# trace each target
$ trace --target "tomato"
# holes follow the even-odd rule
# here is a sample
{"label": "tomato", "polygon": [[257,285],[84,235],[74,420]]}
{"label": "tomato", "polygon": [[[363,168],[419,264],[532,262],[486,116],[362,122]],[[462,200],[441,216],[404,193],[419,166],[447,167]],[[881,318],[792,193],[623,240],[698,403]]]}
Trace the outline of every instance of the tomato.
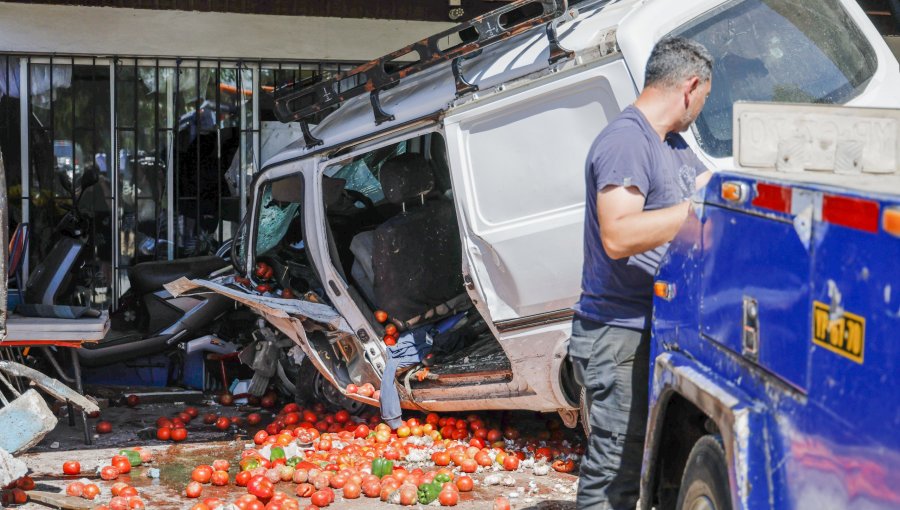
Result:
{"label": "tomato", "polygon": [[127,483],[123,482],[115,482],[110,489],[111,493],[114,497],[119,496],[121,491],[126,488],[131,487]]}
{"label": "tomato", "polygon": [[216,420],[215,425],[217,429],[224,431],[229,428],[231,424],[231,420],[226,417],[221,417]]}
{"label": "tomato", "polygon": [[171,430],[171,440],[178,442],[185,440],[187,436],[187,430],[184,428],[176,428]]}
{"label": "tomato", "polygon": [[254,436],[254,443],[258,445],[264,444],[266,440],[269,436],[269,435],[265,430],[259,430]]}
{"label": "tomato", "polygon": [[268,480],[265,476],[259,475],[251,477],[247,484],[247,488],[249,493],[261,499],[267,499],[272,497],[274,493],[274,486],[272,482]]}
{"label": "tomato", "polygon": [[81,468],[80,463],[76,461],[66,461],[63,465],[63,470],[64,474],[69,475],[76,475],[80,474]]}
{"label": "tomato", "polygon": [[510,510],[510,503],[508,499],[504,497],[500,496],[495,499],[493,507],[493,510]]}
{"label": "tomato", "polygon": [[226,392],[219,395],[218,400],[221,405],[226,406],[231,406],[234,402],[234,398],[232,394]]}
{"label": "tomato", "polygon": [[205,415],[204,414],[203,423],[209,425],[215,424],[219,417],[215,414],[213,413],[209,413]]}
{"label": "tomato", "polygon": [[111,465],[117,469],[120,474],[125,474],[131,472],[131,465],[129,461],[127,456],[121,455],[117,455],[112,457],[111,461]]}
{"label": "tomato", "polygon": [[193,506],[192,506],[190,510],[210,510],[210,508],[207,504],[200,502],[202,503],[198,503]]}
{"label": "tomato", "polygon": [[351,480],[346,483],[343,488],[343,499],[356,499],[360,497],[361,493],[361,486],[357,483]]}
{"label": "tomato", "polygon": [[138,496],[137,489],[133,487],[126,484],[119,492],[119,496],[127,498],[131,497]]}
{"label": "tomato", "polygon": [[456,506],[459,500],[459,493],[451,488],[444,489],[439,493],[438,500],[442,506]]}
{"label": "tomato", "polygon": [[100,491],[99,487],[95,484],[90,483],[84,485],[82,495],[85,499],[92,500],[98,495]]}
{"label": "tomato", "polygon": [[473,490],[474,484],[473,479],[468,476],[464,475],[459,477],[456,481],[456,486],[460,492],[468,492]]}
{"label": "tomato", "polygon": [[381,323],[385,323],[388,319],[388,313],[383,310],[377,310],[374,312],[374,316],[377,322]]}
{"label": "tomato", "polygon": [[296,488],[295,493],[297,496],[306,498],[311,496],[316,490],[312,484],[308,483],[299,483]]}
{"label": "tomato", "polygon": [[80,482],[71,482],[66,487],[66,492],[67,496],[80,497],[83,495],[84,488],[84,484]]}
{"label": "tomato", "polygon": [[488,443],[494,443],[502,439],[503,435],[498,429],[492,429],[488,431],[487,438]]}
{"label": "tomato", "polygon": [[374,386],[370,383],[365,383],[359,387],[358,392],[359,395],[365,397],[371,397],[375,391]]}
{"label": "tomato", "polygon": [[514,471],[519,468],[520,460],[516,455],[508,454],[503,461],[503,468],[508,471]]}
{"label": "tomato", "polygon": [[177,414],[179,415],[178,416],[181,420],[183,422],[186,424],[190,422],[194,417],[189,414],[189,413],[185,412],[181,412]]}
{"label": "tomato", "polygon": [[101,421],[96,424],[96,432],[99,434],[106,434],[112,432],[112,424],[107,421]]}
{"label": "tomato", "polygon": [[396,325],[390,323],[386,325],[385,324],[384,330],[386,335],[391,336],[395,336],[398,332]]}
{"label": "tomato", "polygon": [[269,409],[275,407],[276,403],[276,395],[266,394],[268,395],[263,396],[259,403],[261,407]]}
{"label": "tomato", "polygon": [[157,428],[158,427],[162,427],[171,428],[172,424],[171,420],[167,417],[161,416],[156,421]]}
{"label": "tomato", "polygon": [[364,424],[359,424],[354,430],[354,438],[364,438],[368,436],[370,432],[369,427]]}
{"label": "tomato", "polygon": [[534,454],[535,460],[541,460],[539,459],[549,460],[553,457],[550,448],[545,447],[541,447],[536,449]]}
{"label": "tomato", "polygon": [[568,473],[572,472],[575,468],[574,461],[570,460],[556,460],[550,465],[554,470],[559,472]]}
{"label": "tomato", "polygon": [[185,490],[187,498],[197,498],[201,495],[202,491],[202,486],[199,482],[195,481],[190,481]]}
{"label": "tomato", "polygon": [[473,459],[469,459],[467,458],[462,460],[460,464],[460,468],[462,472],[467,473],[475,473],[478,467],[478,463]]}
{"label": "tomato", "polygon": [[227,460],[221,459],[216,459],[212,464],[212,468],[216,471],[229,471],[230,464]]}
{"label": "tomato", "polygon": [[361,486],[362,491],[366,497],[371,498],[375,498],[379,496],[381,491],[381,485],[380,481],[372,479],[366,479]]}
{"label": "tomato", "polygon": [[102,479],[107,481],[116,479],[120,474],[118,470],[113,466],[104,466],[101,470],[100,475]]}
{"label": "tomato", "polygon": [[129,506],[128,499],[123,497],[115,497],[111,499],[109,504],[110,510],[127,510]]}
{"label": "tomato", "polygon": [[247,419],[247,423],[250,425],[256,425],[262,421],[262,417],[260,414],[256,413],[251,413],[246,417]]}
{"label": "tomato", "polygon": [[269,265],[264,262],[256,262],[254,270],[254,275],[261,278],[266,274],[267,269],[269,269]]}
{"label": "tomato", "polygon": [[172,429],[165,427],[161,427],[157,429],[156,435],[157,439],[163,441],[167,441],[171,439],[171,435]]}
{"label": "tomato", "polygon": [[126,405],[129,407],[134,407],[138,405],[140,401],[140,399],[137,395],[131,394],[126,397]]}
{"label": "tomato", "polygon": [[133,509],[144,510],[145,506],[142,500],[138,497],[132,497],[128,499],[128,508]]}
{"label": "tomato", "polygon": [[228,484],[229,480],[229,475],[227,471],[222,470],[214,471],[210,478],[212,485],[219,486],[224,486]]}
{"label": "tomato", "polygon": [[389,335],[385,335],[383,338],[383,342],[388,346],[394,346],[397,344],[397,340],[393,336]]}
{"label": "tomato", "polygon": [[310,496],[310,500],[312,504],[318,507],[326,507],[331,503],[329,494],[323,490],[320,490],[315,492]]}
{"label": "tomato", "polygon": [[202,484],[208,483],[212,477],[213,471],[212,467],[205,465],[202,465],[195,467],[191,474],[191,479]]}
{"label": "tomato", "polygon": [[245,487],[252,476],[251,471],[241,471],[236,475],[235,480],[235,484],[238,486]]}

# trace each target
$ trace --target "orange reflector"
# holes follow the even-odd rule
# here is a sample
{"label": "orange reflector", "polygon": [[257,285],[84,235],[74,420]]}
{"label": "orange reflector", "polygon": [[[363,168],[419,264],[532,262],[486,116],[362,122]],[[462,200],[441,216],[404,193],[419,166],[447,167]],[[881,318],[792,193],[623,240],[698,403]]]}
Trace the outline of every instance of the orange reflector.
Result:
{"label": "orange reflector", "polygon": [[654,294],[658,297],[665,300],[670,301],[675,297],[675,285],[662,281],[656,281],[654,284]]}
{"label": "orange reflector", "polygon": [[730,181],[727,181],[722,184],[721,193],[721,197],[726,200],[732,202],[742,202],[747,198],[746,185],[742,183]]}
{"label": "orange reflector", "polygon": [[899,238],[900,236],[900,208],[889,208],[884,210],[883,219],[883,227],[884,231]]}

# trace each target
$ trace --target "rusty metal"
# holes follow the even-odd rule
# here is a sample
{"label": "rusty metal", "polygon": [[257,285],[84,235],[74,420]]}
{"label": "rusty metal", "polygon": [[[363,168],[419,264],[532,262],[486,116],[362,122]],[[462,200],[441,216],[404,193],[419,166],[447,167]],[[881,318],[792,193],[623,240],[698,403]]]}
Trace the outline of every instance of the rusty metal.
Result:
{"label": "rusty metal", "polygon": [[[519,0],[452,28],[419,41],[343,73],[339,73],[326,80],[301,88],[290,85],[280,88],[275,104],[276,117],[284,123],[302,121],[359,95],[380,91],[397,85],[405,78],[438,65],[476,52],[487,46],[524,33],[544,25],[565,14],[567,9],[567,0]],[[463,42],[444,50],[440,49],[439,42],[455,38]],[[340,84],[357,80],[358,84],[341,91]],[[540,14],[531,14],[528,9],[541,8]],[[409,56],[417,56],[415,61],[404,60]],[[557,45],[557,53],[563,50]],[[555,48],[551,41],[551,52]],[[525,19],[519,20],[515,17],[520,16]]]}

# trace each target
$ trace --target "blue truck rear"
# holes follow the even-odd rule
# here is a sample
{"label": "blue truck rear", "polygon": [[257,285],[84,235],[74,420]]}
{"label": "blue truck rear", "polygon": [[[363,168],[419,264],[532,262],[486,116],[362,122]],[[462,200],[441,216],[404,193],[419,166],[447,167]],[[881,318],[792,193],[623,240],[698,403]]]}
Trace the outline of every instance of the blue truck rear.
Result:
{"label": "blue truck rear", "polygon": [[[773,171],[733,171],[717,173],[704,191],[703,200],[674,241],[660,267],[655,286],[649,425],[642,484],[642,507],[668,508],[695,483],[728,492],[731,507],[749,509],[772,508],[900,508],[900,380],[896,339],[900,326],[900,197],[896,175],[841,175]],[[695,498],[699,508],[722,508],[714,496]],[[708,467],[724,461],[728,480],[717,480]],[[899,152],[895,133],[892,150],[894,169]],[[787,161],[782,143],[776,152]]]}

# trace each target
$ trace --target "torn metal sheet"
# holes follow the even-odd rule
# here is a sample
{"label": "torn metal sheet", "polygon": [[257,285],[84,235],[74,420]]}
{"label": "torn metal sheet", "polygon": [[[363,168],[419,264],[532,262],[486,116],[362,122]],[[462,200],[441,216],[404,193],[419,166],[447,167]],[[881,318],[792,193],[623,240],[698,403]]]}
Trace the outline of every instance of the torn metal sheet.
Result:
{"label": "torn metal sheet", "polygon": [[64,402],[69,401],[74,406],[89,414],[100,410],[96,403],[78,393],[61,382],[38,371],[26,366],[10,361],[0,361],[0,371],[7,375],[26,379],[31,383],[39,387],[57,399]]}

